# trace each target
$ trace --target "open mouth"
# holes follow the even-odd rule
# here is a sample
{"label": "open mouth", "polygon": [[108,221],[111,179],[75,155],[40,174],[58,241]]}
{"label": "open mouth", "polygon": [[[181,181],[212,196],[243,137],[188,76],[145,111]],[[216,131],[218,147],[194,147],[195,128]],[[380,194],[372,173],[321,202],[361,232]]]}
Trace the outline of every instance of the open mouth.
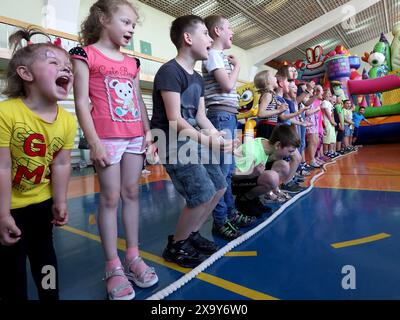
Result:
{"label": "open mouth", "polygon": [[66,91],[68,90],[68,86],[70,81],[70,78],[66,76],[61,76],[56,79],[56,84],[59,88],[60,87]]}
{"label": "open mouth", "polygon": [[253,101],[250,102],[242,106],[240,106],[238,111],[241,113],[244,113],[251,110],[253,106]]}
{"label": "open mouth", "polygon": [[125,39],[129,42],[130,41],[132,37],[130,36],[123,36],[124,38]]}

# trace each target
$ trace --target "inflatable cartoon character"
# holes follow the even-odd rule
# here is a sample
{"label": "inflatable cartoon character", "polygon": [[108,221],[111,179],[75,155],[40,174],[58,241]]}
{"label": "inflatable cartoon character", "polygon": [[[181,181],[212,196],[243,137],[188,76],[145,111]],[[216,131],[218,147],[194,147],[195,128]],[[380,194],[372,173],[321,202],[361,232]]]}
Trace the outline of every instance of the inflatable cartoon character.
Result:
{"label": "inflatable cartoon character", "polygon": [[400,22],[398,22],[394,27],[392,32],[394,37],[391,46],[391,60],[392,70],[400,70]]}
{"label": "inflatable cartoon character", "polygon": [[371,66],[369,73],[369,77],[373,79],[374,78],[378,78],[387,75],[390,70],[390,61],[389,44],[386,38],[382,32],[379,42],[376,43],[374,47],[373,52],[369,55],[368,62]]}
{"label": "inflatable cartoon character", "polygon": [[313,81],[318,84],[324,76],[325,72],[325,69],[323,55],[323,49],[321,46],[317,46],[314,48],[308,48],[306,51],[306,56],[308,64],[306,64],[305,69],[302,75],[302,80]]}
{"label": "inflatable cartoon character", "polygon": [[254,83],[248,83],[237,88],[237,92],[239,95],[239,110],[238,119],[246,119],[250,117],[255,117],[258,112],[258,104],[260,96],[255,87],[254,88]]}

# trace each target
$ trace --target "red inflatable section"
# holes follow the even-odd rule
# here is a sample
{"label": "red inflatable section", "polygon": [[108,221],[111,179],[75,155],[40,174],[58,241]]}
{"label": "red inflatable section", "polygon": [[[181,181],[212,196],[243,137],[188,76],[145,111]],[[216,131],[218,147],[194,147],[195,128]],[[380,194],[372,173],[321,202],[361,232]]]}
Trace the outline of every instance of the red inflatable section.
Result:
{"label": "red inflatable section", "polygon": [[389,75],[382,77],[373,79],[361,80],[348,80],[348,89],[350,94],[352,95],[373,94],[371,93],[383,92],[400,88],[400,76],[394,75]]}

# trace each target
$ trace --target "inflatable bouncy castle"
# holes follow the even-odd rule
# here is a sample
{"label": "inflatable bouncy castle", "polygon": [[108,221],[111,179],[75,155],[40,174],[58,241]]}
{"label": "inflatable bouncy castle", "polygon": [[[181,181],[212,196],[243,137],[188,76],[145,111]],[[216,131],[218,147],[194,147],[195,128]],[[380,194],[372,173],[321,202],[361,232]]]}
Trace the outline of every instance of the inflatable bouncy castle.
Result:
{"label": "inflatable bouncy castle", "polygon": [[372,102],[369,98],[369,104],[364,115],[373,125],[372,127],[361,122],[358,143],[369,143],[396,142],[400,141],[400,37],[400,23],[394,26],[393,32],[394,38],[390,46],[383,34],[370,54],[366,53],[363,55],[368,57],[368,61],[371,67],[368,73],[369,79],[359,80],[350,80],[348,83],[349,92],[353,97],[356,95],[364,95],[364,97],[376,97]]}
{"label": "inflatable bouncy castle", "polygon": [[[394,41],[390,45],[383,33],[370,53],[365,53],[361,60],[369,63],[371,67],[368,71],[364,70],[362,75],[357,72],[361,62],[359,57],[351,55],[345,47],[339,46],[324,56],[323,49],[319,46],[312,50],[306,49],[306,62],[297,60],[295,66],[300,69],[299,81],[309,81],[313,80],[326,88],[330,87],[332,92],[343,99],[352,99],[356,105],[366,107],[365,117],[375,125],[368,126],[362,122],[359,134],[359,143],[371,143],[395,141],[400,141],[400,23],[393,28]],[[309,66],[313,69],[318,71],[311,72]]]}

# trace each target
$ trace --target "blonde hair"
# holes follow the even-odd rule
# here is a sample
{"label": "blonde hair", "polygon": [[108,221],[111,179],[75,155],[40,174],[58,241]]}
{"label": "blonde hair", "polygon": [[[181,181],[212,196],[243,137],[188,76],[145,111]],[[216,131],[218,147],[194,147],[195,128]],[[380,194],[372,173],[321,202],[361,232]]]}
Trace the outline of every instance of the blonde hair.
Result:
{"label": "blonde hair", "polygon": [[95,43],[99,40],[102,30],[101,17],[104,16],[108,19],[112,17],[113,12],[117,10],[119,6],[126,5],[130,7],[135,13],[137,17],[139,17],[137,8],[128,0],[97,0],[91,7],[88,15],[81,25],[81,30],[79,34],[79,41],[81,45],[86,46]]}
{"label": "blonde hair", "polygon": [[273,89],[269,88],[270,84],[268,81],[269,77],[273,76],[272,71],[268,70],[264,70],[256,74],[254,78],[254,85],[260,94],[264,94],[264,93],[272,91],[272,90]]}
{"label": "blonde hair", "polygon": [[[68,54],[64,49],[49,42],[47,43],[40,43],[32,44],[31,41],[32,36],[40,34],[44,36],[50,40],[50,37],[46,34],[38,29],[28,28],[26,29],[19,30],[9,37],[9,43],[11,48],[13,48],[13,53],[8,65],[6,75],[6,87],[2,93],[10,98],[27,97],[27,92],[24,85],[24,80],[18,75],[17,71],[18,67],[23,66],[29,67],[31,65],[38,59],[39,53],[43,52],[44,49],[54,49],[61,50],[69,58]],[[28,43],[25,47],[23,43],[24,39]]]}
{"label": "blonde hair", "polygon": [[226,18],[220,15],[209,15],[211,16],[207,16],[204,20],[204,22],[209,32],[210,36],[210,37],[214,38],[215,37],[214,28],[222,23],[222,21],[226,19]]}

